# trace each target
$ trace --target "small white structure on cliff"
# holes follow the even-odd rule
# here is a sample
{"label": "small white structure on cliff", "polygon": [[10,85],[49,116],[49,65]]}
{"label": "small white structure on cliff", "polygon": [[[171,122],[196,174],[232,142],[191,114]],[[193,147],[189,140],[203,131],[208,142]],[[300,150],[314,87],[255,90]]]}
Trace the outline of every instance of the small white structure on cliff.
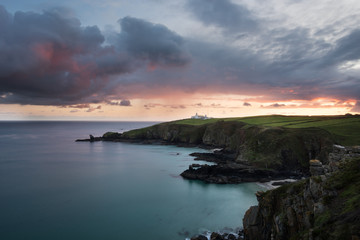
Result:
{"label": "small white structure on cliff", "polygon": [[206,116],[208,115],[198,115],[198,113],[197,113],[193,116],[191,116],[191,119],[199,119],[204,120],[209,119],[211,118]]}

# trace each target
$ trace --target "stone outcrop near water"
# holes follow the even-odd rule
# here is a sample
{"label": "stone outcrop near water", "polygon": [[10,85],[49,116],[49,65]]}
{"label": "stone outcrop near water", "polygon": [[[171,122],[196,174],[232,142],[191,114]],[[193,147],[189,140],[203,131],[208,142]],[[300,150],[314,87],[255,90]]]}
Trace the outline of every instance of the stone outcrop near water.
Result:
{"label": "stone outcrop near water", "polygon": [[[334,146],[334,151],[330,153],[328,162],[320,165],[317,161],[310,165],[317,168],[313,176],[295,183],[285,185],[277,189],[257,194],[259,205],[251,207],[246,213],[243,220],[244,232],[244,239],[250,240],[261,239],[267,240],[298,239],[360,239],[360,147],[350,147]],[[324,173],[319,175],[320,172]]]}
{"label": "stone outcrop near water", "polygon": [[[327,239],[356,240],[360,239],[360,147],[346,147],[334,145],[333,150],[329,155],[328,161],[324,164],[317,160],[311,160],[310,167],[314,167],[318,170],[312,172],[312,176],[294,183],[290,183],[273,190],[262,192],[258,192],[257,196],[259,204],[250,208],[246,213],[243,219],[243,225],[244,229],[236,236],[227,234],[211,233],[210,239],[224,240],[228,239],[243,240],[287,240],[291,239],[298,240],[318,240]],[[204,236],[198,236],[191,239],[196,240],[208,239]]]}
{"label": "stone outcrop near water", "polygon": [[[318,159],[322,161],[326,160],[334,141],[333,136],[328,132],[322,129],[316,128],[308,128],[296,129],[277,127],[267,127],[256,125],[251,125],[236,121],[221,121],[200,125],[177,124],[172,122],[155,125],[151,127],[129,131],[122,134],[118,133],[106,133],[100,138],[95,138],[96,140],[109,141],[122,141],[148,143],[174,144],[182,146],[199,146],[211,148],[222,148],[224,154],[231,157],[230,161],[238,164],[249,165],[261,169],[309,173],[309,159]],[[78,141],[91,141],[86,139]]]}
{"label": "stone outcrop near water", "polygon": [[162,123],[146,128],[129,131],[124,133],[108,132],[101,137],[93,137],[89,139],[81,139],[76,141],[110,141],[133,142],[148,144],[175,144],[181,146],[199,146],[207,148],[217,148],[221,150],[206,154],[196,153],[197,159],[218,163],[214,166],[202,165],[195,168],[191,166],[180,175],[186,179],[199,180],[210,183],[236,183],[261,181],[259,182],[288,178],[296,178],[309,175],[309,160],[314,158],[325,162],[334,142],[333,136],[328,132],[319,128],[305,128],[297,129],[278,127],[268,127],[257,125],[251,125],[238,121],[226,121],[221,120],[211,123],[197,125],[181,124],[174,122]]}

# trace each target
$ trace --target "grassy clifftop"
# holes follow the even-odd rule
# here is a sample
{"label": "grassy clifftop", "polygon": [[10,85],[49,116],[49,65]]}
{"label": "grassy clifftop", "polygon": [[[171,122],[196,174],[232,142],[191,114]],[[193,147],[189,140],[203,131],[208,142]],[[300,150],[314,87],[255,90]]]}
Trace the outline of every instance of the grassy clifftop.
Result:
{"label": "grassy clifftop", "polygon": [[351,115],[329,116],[293,116],[271,115],[267,116],[261,116],[237,118],[211,119],[205,120],[187,119],[171,122],[176,124],[199,125],[214,123],[221,120],[226,121],[235,121],[242,122],[247,124],[268,127],[278,127],[299,129],[308,128],[319,128],[327,131],[333,135],[338,144],[345,145],[360,145],[360,115]]}
{"label": "grassy clifftop", "polygon": [[270,168],[280,170],[291,170],[308,169],[309,160],[315,158],[325,161],[329,152],[333,144],[350,145],[360,145],[360,116],[355,115],[345,116],[289,116],[273,115],[271,116],[263,116],[239,118],[212,119],[204,120],[187,119],[158,124],[150,127],[130,131],[123,134],[121,138],[128,139],[141,139],[146,140],[155,139],[177,144],[181,143],[190,144],[202,144],[210,146],[223,148],[227,151],[235,154],[234,162],[246,162],[258,167],[265,168]]}

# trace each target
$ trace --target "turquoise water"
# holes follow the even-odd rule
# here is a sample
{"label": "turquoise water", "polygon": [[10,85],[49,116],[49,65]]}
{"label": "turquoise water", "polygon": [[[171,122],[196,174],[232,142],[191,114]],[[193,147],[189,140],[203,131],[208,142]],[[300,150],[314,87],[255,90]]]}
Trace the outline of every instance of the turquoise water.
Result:
{"label": "turquoise water", "polygon": [[86,142],[73,142],[77,138],[86,138],[90,133],[97,136],[109,130],[122,131],[152,125],[152,123],[104,122],[0,122],[0,239],[91,239],[150,239],[159,240],[180,239],[209,230],[213,231],[241,227],[244,212],[252,205],[256,204],[255,192],[260,189],[256,184],[226,185],[205,184],[197,181],[190,181],[182,179],[179,174],[195,161],[188,155],[195,151],[206,151],[199,149],[167,146],[101,142],[90,143]]}

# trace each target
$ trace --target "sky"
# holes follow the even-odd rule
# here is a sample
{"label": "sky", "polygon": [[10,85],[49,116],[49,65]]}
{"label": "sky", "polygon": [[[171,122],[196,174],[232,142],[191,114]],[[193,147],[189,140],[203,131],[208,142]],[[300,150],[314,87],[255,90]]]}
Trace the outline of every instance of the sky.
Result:
{"label": "sky", "polygon": [[0,120],[98,120],[121,121],[164,121],[187,118],[196,113],[213,117],[234,117],[275,114],[294,115],[334,115],[360,112],[360,1],[356,0],[194,0],[65,0],[0,0]]}

